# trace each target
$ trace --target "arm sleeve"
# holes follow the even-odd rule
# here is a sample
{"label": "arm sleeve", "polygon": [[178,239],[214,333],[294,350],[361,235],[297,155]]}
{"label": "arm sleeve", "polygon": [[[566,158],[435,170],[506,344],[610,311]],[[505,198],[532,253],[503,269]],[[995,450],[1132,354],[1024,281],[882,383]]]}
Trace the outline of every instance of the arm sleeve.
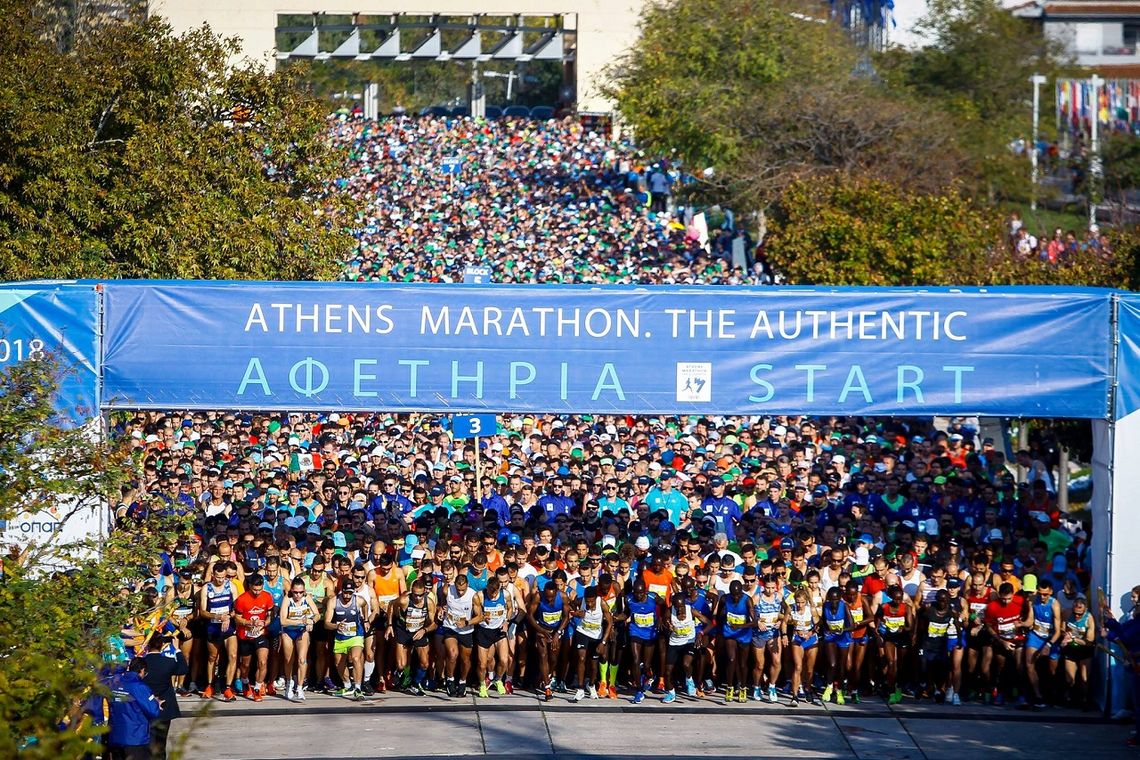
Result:
{"label": "arm sleeve", "polygon": [[149,720],[154,720],[160,715],[160,707],[157,700],[149,687],[142,683],[131,685],[130,690],[131,695],[135,700],[139,707]]}

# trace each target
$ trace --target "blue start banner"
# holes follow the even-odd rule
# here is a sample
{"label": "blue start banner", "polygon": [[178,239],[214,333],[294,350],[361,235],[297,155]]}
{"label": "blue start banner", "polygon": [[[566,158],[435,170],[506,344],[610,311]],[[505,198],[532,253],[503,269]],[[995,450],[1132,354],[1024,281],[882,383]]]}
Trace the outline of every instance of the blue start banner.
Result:
{"label": "blue start banner", "polygon": [[961,290],[742,288],[621,288],[264,283],[109,282],[105,294],[104,404],[111,407],[172,408],[314,409],[675,413],[800,413],[967,414],[1106,418],[1111,369],[1111,292],[1095,290],[1009,289]]}
{"label": "blue start banner", "polygon": [[0,368],[52,352],[59,360],[61,367],[60,388],[57,396],[56,407],[60,414],[79,424],[98,413],[97,382],[98,340],[96,327],[98,311],[97,292],[93,284],[31,282],[0,285]]}

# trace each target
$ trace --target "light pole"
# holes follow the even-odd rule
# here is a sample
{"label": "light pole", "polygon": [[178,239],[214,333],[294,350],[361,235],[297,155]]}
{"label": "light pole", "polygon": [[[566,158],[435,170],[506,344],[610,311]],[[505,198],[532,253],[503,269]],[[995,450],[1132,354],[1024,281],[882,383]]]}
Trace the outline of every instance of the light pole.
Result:
{"label": "light pole", "polygon": [[1092,88],[1092,106],[1090,138],[1090,151],[1088,197],[1089,227],[1091,228],[1096,222],[1096,205],[1095,192],[1099,187],[1102,169],[1099,153],[1098,132],[1099,110],[1099,90],[1104,81],[1100,76],[1094,74],[1089,80]]}
{"label": "light pole", "polygon": [[1037,209],[1038,163],[1038,153],[1037,149],[1039,125],[1040,86],[1046,83],[1047,79],[1044,75],[1034,74],[1030,80],[1033,86],[1032,135],[1032,142],[1030,148],[1031,172],[1031,199],[1030,208],[1034,213]]}

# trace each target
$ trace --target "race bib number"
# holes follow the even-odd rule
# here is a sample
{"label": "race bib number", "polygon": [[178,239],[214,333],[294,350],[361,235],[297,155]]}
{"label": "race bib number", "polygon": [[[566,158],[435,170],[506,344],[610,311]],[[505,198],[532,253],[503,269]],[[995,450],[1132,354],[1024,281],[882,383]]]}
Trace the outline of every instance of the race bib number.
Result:
{"label": "race bib number", "polygon": [[668,590],[668,586],[664,585],[656,584],[652,584],[648,586],[648,591],[655,594],[660,597],[664,597]]}
{"label": "race bib number", "polygon": [[561,623],[562,617],[562,613],[559,611],[544,611],[542,614],[542,619],[544,623],[550,626],[555,626]]}
{"label": "race bib number", "polygon": [[633,617],[634,624],[640,627],[644,628],[653,627],[655,619],[653,613],[635,613]]}
{"label": "race bib number", "polygon": [[740,627],[746,625],[746,615],[728,612],[726,616],[726,620],[729,625]]}
{"label": "race bib number", "polygon": [[905,623],[905,617],[898,617],[886,616],[884,620],[886,628],[889,632],[894,633],[901,631]]}
{"label": "race bib number", "polygon": [[828,620],[828,627],[831,632],[836,633],[842,632],[845,624],[843,620]]}
{"label": "race bib number", "polygon": [[601,625],[600,621],[583,620],[580,627],[583,632],[589,634],[596,634],[601,632]]}

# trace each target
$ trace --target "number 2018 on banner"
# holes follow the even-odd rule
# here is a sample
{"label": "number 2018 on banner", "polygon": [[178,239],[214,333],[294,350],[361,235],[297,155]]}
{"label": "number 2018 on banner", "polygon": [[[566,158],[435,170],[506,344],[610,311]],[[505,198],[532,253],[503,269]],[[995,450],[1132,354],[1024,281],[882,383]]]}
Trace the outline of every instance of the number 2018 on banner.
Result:
{"label": "number 2018 on banner", "polygon": [[39,359],[44,355],[45,344],[43,340],[37,338],[29,340],[19,339],[8,339],[0,338],[0,363],[19,362],[28,359]]}

